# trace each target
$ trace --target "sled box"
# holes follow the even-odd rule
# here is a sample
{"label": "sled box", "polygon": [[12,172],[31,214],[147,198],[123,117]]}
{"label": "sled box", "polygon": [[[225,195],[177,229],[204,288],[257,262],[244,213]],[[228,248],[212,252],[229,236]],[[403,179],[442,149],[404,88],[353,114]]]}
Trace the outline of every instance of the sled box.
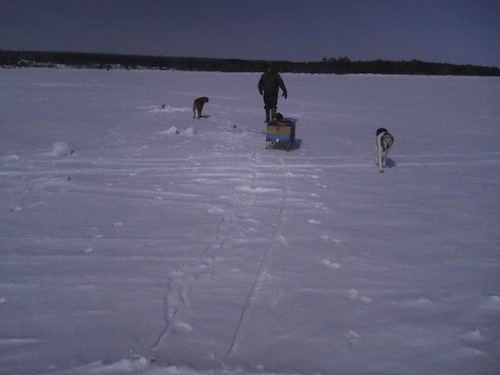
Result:
{"label": "sled box", "polygon": [[266,148],[284,148],[289,151],[292,146],[295,139],[295,119],[290,119],[286,118],[286,119],[271,121],[273,122],[268,123],[266,130]]}

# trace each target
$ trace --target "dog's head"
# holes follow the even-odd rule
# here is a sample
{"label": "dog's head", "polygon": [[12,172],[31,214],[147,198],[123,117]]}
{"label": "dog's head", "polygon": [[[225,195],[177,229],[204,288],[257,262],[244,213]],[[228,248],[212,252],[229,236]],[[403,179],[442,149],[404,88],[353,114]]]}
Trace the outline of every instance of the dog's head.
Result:
{"label": "dog's head", "polygon": [[391,148],[394,142],[394,138],[391,133],[385,132],[380,139],[381,146],[383,150],[387,150]]}
{"label": "dog's head", "polygon": [[207,97],[202,97],[201,100],[204,104],[205,103],[209,102],[209,98]]}
{"label": "dog's head", "polygon": [[388,133],[388,130],[386,128],[380,127],[382,128],[378,128],[376,132],[376,136],[380,135],[382,133]]}

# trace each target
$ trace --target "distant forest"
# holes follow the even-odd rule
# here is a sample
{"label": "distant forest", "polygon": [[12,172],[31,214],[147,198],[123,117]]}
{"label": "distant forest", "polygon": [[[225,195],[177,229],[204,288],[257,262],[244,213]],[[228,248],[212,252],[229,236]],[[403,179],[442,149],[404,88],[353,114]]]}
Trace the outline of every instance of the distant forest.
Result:
{"label": "distant forest", "polygon": [[392,74],[415,75],[448,75],[471,76],[500,76],[500,69],[496,67],[489,67],[470,65],[459,65],[444,63],[434,63],[415,60],[407,61],[387,61],[383,60],[367,61],[353,61],[346,57],[338,58],[325,58],[321,61],[309,62],[271,61],[255,60],[177,57],[147,56],[62,52],[5,51],[0,51],[0,66],[4,68],[43,67],[57,68],[63,66],[78,68],[89,68],[109,70],[114,69],[145,69],[195,71],[244,72],[262,72],[266,63],[272,63],[277,70],[283,73],[359,74]]}

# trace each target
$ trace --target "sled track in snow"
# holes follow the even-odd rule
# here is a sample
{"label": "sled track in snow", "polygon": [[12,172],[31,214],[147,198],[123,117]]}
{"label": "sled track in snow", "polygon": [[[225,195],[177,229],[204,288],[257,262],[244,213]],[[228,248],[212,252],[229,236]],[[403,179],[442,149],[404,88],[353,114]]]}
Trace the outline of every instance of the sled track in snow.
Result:
{"label": "sled track in snow", "polygon": [[[214,232],[214,238],[199,254],[194,256],[197,260],[194,264],[185,262],[181,259],[179,265],[169,276],[165,300],[165,324],[157,338],[150,347],[148,351],[151,358],[155,359],[158,351],[176,325],[181,323],[182,313],[190,310],[189,295],[190,289],[196,284],[198,279],[209,273],[210,266],[219,252],[231,250],[235,239],[252,240],[252,236],[247,233],[245,220],[248,208],[256,208],[255,202],[257,194],[251,190],[254,185],[256,191],[280,191],[281,200],[275,221],[271,224],[274,228],[269,237],[269,244],[262,253],[248,293],[245,299],[237,325],[226,355],[235,354],[251,309],[251,303],[256,297],[257,291],[267,273],[267,268],[272,251],[280,242],[280,238],[287,211],[287,197],[290,192],[286,175],[290,175],[290,168],[285,166],[283,159],[279,157],[279,165],[271,165],[273,169],[279,168],[281,172],[277,176],[281,181],[282,186],[278,189],[262,188],[259,180],[261,171],[266,170],[271,166],[259,163],[259,156],[256,152],[250,156],[250,160],[238,160],[233,156],[230,161],[215,168],[215,173],[219,179],[226,181],[227,204],[224,214]],[[195,173],[194,169],[189,170],[184,166],[181,173],[186,174]],[[288,173],[283,172],[283,168],[287,168]],[[200,272],[199,266],[204,266]]]}
{"label": "sled track in snow", "polygon": [[[210,260],[214,259],[216,250],[224,247],[228,239],[231,232],[237,230],[235,224],[237,220],[238,214],[242,207],[241,201],[238,197],[237,187],[230,184],[228,188],[228,196],[230,201],[230,205],[226,209],[224,214],[215,232],[215,238],[203,251],[198,257],[201,258],[212,252],[210,256]],[[228,172],[237,170],[242,166],[237,166],[233,155],[229,164]],[[225,173],[221,175],[218,173],[217,178],[229,177]],[[238,172],[242,175],[247,175],[240,172]],[[251,163],[255,163],[254,158]]]}
{"label": "sled track in snow", "polygon": [[[282,231],[285,220],[288,213],[288,207],[287,202],[290,188],[285,174],[282,171],[281,175],[283,186],[283,192],[281,201],[276,220],[274,224],[274,229],[271,236],[271,243],[267,247],[259,263],[258,268],[254,276],[252,285],[247,295],[238,322],[237,327],[235,331],[229,348],[227,354],[229,356],[233,355],[237,350],[242,334],[244,328],[248,319],[251,308],[252,301],[256,299],[259,288],[266,276],[270,258],[275,247],[279,245]],[[282,156],[279,159],[281,167],[285,166]]]}

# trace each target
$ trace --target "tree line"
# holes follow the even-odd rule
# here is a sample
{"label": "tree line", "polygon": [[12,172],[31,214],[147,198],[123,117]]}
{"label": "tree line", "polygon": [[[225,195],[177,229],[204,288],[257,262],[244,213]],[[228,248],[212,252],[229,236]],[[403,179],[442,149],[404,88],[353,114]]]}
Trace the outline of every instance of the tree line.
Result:
{"label": "tree line", "polygon": [[448,75],[471,76],[500,76],[500,68],[491,66],[461,65],[445,63],[435,63],[416,60],[406,61],[388,61],[384,60],[366,61],[352,61],[348,57],[336,58],[324,58],[320,61],[306,62],[275,61],[233,59],[182,57],[148,56],[92,53],[58,52],[14,51],[0,50],[0,66],[4,68],[43,67],[55,68],[65,66],[77,68],[112,69],[148,69],[194,71],[245,72],[262,72],[266,63],[272,63],[279,72],[286,73],[351,74],[393,74],[416,75]]}

